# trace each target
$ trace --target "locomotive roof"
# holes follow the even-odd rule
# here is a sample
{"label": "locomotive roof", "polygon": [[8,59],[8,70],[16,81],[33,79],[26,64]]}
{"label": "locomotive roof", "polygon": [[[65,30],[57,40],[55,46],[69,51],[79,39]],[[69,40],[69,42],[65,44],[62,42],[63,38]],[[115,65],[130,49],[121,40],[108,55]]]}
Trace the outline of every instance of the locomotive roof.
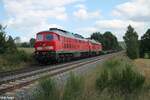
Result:
{"label": "locomotive roof", "polygon": [[93,39],[88,39],[91,43],[98,44],[102,44],[100,42],[96,41]]}
{"label": "locomotive roof", "polygon": [[49,31],[51,32],[55,32],[60,35],[71,38],[75,38],[81,40],[87,41],[87,39],[86,39],[81,35],[67,31],[61,29],[55,28],[50,28]]}
{"label": "locomotive roof", "polygon": [[46,31],[41,31],[44,32],[55,32],[60,35],[63,36],[75,39],[86,41],[90,41],[91,43],[100,44],[102,44],[92,39],[87,39],[85,38],[81,35],[74,33],[72,33],[68,31],[56,28],[50,28],[50,29]]}

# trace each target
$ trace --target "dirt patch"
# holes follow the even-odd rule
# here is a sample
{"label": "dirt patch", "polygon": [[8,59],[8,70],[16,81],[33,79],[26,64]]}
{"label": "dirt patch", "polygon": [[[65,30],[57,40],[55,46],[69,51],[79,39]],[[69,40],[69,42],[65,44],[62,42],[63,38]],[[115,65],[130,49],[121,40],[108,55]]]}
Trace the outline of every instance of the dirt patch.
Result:
{"label": "dirt patch", "polygon": [[136,59],[135,61],[134,59],[134,64],[135,64],[138,70],[139,71],[145,76],[147,80],[150,80],[150,59]]}

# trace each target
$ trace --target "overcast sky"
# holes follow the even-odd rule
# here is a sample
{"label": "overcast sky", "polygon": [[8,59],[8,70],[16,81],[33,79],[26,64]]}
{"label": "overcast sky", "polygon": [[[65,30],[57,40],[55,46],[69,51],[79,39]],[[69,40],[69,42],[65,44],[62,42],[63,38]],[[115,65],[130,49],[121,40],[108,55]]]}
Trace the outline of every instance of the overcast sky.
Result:
{"label": "overcast sky", "polygon": [[148,28],[150,28],[150,0],[0,0],[0,23],[4,25],[7,25],[7,30],[8,35],[12,35],[13,37],[20,36],[22,41],[28,41],[31,37],[35,37],[35,34],[40,31],[47,30],[51,27],[56,27],[68,30],[69,31],[78,33],[84,36],[84,37],[88,37],[94,32],[98,31],[102,33],[106,31],[111,31],[115,35],[116,35],[119,40],[123,40],[122,37],[124,34],[128,25],[131,24],[135,29],[139,35],[139,36],[143,35]]}

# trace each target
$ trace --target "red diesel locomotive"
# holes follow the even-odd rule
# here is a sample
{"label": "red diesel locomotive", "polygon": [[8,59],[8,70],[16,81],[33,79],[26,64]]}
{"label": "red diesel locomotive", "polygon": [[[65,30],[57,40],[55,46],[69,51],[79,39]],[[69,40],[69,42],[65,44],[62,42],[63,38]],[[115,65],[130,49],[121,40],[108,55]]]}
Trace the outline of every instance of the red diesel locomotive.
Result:
{"label": "red diesel locomotive", "polygon": [[96,42],[96,41],[83,38],[81,35],[72,33],[69,32],[61,29],[54,28],[50,28],[48,31],[44,31],[37,33],[36,37],[36,41],[34,46],[35,48],[35,57],[38,62],[42,63],[46,63],[50,61],[52,62],[55,61],[59,62],[63,61],[67,61],[71,59],[78,58],[82,58],[92,56],[99,55],[99,54],[102,49],[102,47],[101,43]]}

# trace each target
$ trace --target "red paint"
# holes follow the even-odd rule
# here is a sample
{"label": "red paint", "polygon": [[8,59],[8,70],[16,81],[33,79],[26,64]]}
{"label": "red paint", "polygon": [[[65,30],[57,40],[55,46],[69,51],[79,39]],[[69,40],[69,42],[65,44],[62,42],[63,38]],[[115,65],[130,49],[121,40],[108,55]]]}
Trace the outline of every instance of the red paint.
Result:
{"label": "red paint", "polygon": [[[96,43],[94,43],[89,40],[85,39],[79,39],[75,37],[74,38],[66,36],[61,35],[56,32],[46,31],[41,32],[37,33],[35,46],[35,50],[38,51],[63,51],[67,52],[72,51],[77,51],[79,52],[83,51],[87,52],[92,51],[98,52],[102,50],[102,45],[99,43],[94,42]],[[46,38],[46,34],[47,35],[50,34],[53,38],[51,40],[47,40]],[[43,36],[42,40],[38,40],[37,36],[39,35],[42,35]]]}

